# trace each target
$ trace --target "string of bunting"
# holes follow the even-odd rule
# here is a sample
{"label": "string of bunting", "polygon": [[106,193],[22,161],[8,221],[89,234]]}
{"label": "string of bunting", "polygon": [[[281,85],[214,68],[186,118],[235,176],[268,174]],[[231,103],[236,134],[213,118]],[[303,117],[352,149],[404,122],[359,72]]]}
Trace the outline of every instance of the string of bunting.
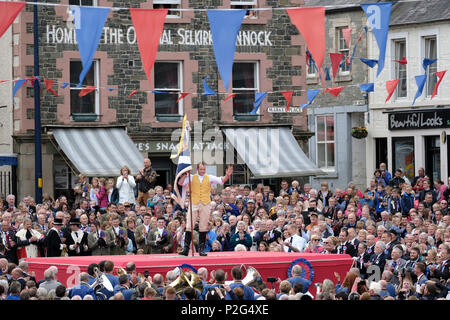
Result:
{"label": "string of bunting", "polygon": [[[79,96],[82,97],[99,88],[95,86],[83,86],[84,79],[92,64],[108,15],[111,10],[129,10],[134,28],[144,70],[150,83],[151,73],[156,57],[166,17],[170,9],[152,9],[81,6],[63,4],[36,2],[12,2],[0,1],[0,38],[26,5],[68,6],[72,15],[82,64],[82,68],[76,88],[81,89]],[[374,36],[379,50],[378,59],[358,58],[370,68],[377,66],[377,78],[384,68],[386,56],[386,45],[393,2],[377,2],[375,3],[359,4],[367,17],[367,26],[361,31],[352,51],[345,59],[343,53],[329,53],[333,78],[331,80],[329,67],[323,67],[326,49],[325,44],[325,14],[326,6],[314,7],[253,8],[250,10],[285,10],[291,21],[305,40],[308,50],[306,55],[307,63],[312,62],[323,87],[327,86],[325,80],[330,80],[334,83],[339,69],[346,65],[351,69],[357,46],[370,29]],[[234,97],[239,93],[229,93],[237,36],[246,13],[246,9],[216,9],[170,8],[174,11],[206,11],[210,25],[214,53],[218,70],[226,91],[225,101]],[[303,90],[279,91],[286,99],[286,110],[288,112],[294,92],[307,92],[308,103],[301,106],[303,108],[310,104],[321,90]],[[436,63],[437,59],[425,58],[422,64],[426,74],[415,77],[418,88],[414,101],[422,94],[428,68],[431,64]],[[14,80],[13,97],[18,89],[28,82],[41,81],[42,80],[31,76],[30,78]],[[385,82],[388,94],[387,103],[398,85],[399,78]],[[43,79],[46,90],[58,97],[58,93],[51,87],[58,80],[53,79]],[[353,30],[347,27],[342,33],[348,48],[350,46]],[[269,91],[255,97],[253,113],[258,109]],[[323,90],[336,98],[345,87],[332,87]],[[208,75],[203,80],[204,95],[222,94],[214,91],[207,85]],[[438,80],[435,86],[435,93],[447,71],[445,70],[434,73]],[[369,84],[359,84],[361,91],[373,92],[374,85]],[[393,61],[405,66],[408,62],[404,57]],[[148,90],[134,90],[129,94],[129,98],[136,94]],[[191,93],[182,92],[177,101],[182,99]],[[172,94],[153,89],[154,94]],[[65,82],[60,88],[63,89],[72,84]],[[399,2],[417,2],[420,0],[404,0]],[[328,6],[336,9],[339,5]],[[112,91],[118,89],[107,88]]]}

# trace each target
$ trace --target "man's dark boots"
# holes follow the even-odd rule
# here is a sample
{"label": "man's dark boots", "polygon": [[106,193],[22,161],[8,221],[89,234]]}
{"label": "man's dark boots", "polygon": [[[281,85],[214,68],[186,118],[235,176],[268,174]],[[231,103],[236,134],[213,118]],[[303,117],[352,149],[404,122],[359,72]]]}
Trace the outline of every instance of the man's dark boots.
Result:
{"label": "man's dark boots", "polygon": [[206,236],[207,233],[205,232],[200,232],[199,237],[199,255],[202,256],[207,256],[207,255],[204,250],[205,250]]}
{"label": "man's dark boots", "polygon": [[192,232],[188,231],[185,231],[184,247],[182,251],[178,253],[181,255],[188,256],[190,248],[192,237]]}

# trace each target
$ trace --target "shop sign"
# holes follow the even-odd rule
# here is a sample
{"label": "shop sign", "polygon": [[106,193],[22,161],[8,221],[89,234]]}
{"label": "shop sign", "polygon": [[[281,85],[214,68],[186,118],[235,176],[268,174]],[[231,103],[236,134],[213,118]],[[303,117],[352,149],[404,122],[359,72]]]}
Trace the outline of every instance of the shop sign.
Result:
{"label": "shop sign", "polygon": [[450,128],[450,109],[443,109],[445,110],[409,112],[390,113],[388,117],[389,125],[388,123],[389,130],[400,130],[423,129]]}
{"label": "shop sign", "polygon": [[[166,141],[149,141],[145,142],[139,142],[135,143],[136,147],[140,152],[159,153],[171,153],[177,151],[178,142]],[[229,148],[228,143],[210,141],[208,142],[193,142],[191,147],[193,152],[197,151],[210,150],[228,150]]]}

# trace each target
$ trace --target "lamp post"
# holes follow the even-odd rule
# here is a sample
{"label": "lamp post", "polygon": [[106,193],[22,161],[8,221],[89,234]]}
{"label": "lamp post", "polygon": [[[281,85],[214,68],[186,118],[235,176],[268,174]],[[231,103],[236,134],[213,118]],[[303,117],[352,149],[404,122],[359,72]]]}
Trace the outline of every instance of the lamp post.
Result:
{"label": "lamp post", "polygon": [[42,203],[42,188],[43,184],[42,177],[42,157],[41,126],[40,101],[39,64],[39,41],[38,18],[38,11],[37,0],[34,0],[35,3],[34,8],[34,27],[33,25],[34,33],[34,76],[35,78],[34,83],[35,121],[35,199],[36,203]]}

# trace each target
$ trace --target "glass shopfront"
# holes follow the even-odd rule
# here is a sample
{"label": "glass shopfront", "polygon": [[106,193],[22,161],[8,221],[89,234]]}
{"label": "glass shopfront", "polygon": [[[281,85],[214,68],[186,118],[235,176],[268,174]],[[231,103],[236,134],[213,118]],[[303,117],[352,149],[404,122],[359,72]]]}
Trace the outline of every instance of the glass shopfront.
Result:
{"label": "glass shopfront", "polygon": [[393,165],[392,172],[397,169],[401,168],[405,171],[405,175],[411,180],[413,179],[415,174],[414,165],[414,137],[392,137],[392,157]]}

